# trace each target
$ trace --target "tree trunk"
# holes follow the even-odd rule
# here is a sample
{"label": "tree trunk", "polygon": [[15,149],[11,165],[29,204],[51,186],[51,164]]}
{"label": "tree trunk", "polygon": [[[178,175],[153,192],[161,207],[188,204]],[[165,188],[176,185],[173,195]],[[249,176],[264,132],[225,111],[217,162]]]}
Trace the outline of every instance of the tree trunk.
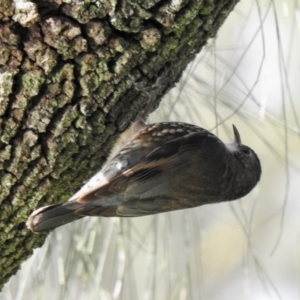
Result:
{"label": "tree trunk", "polygon": [[200,0],[162,1],[157,0],[139,1],[74,1],[46,0],[33,2],[0,0],[0,173],[1,184],[0,197],[1,208],[0,217],[0,290],[9,278],[31,254],[33,249],[43,244],[46,234],[35,235],[26,230],[25,223],[32,210],[43,205],[66,200],[90,176],[100,168],[117,136],[135,119],[148,100],[148,96],[133,85],[133,80],[147,87],[151,86],[162,72],[170,74],[159,88],[158,99],[176,82],[187,65],[203,47],[209,38],[213,37],[238,0]]}

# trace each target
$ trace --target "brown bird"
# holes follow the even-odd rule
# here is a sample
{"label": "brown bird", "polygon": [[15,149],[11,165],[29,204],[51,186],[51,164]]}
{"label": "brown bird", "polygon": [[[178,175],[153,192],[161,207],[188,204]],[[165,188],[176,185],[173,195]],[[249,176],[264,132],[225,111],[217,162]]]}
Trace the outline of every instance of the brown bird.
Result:
{"label": "brown bird", "polygon": [[216,136],[208,131],[197,126],[184,123],[169,122],[138,126],[134,124],[130,130],[135,132],[132,138],[127,141],[123,134],[120,139],[126,143],[118,143],[108,160],[101,170],[97,173],[74,195],[65,203],[46,206],[33,212],[26,223],[29,229],[35,232],[46,231],[87,216],[122,217],[135,217],[194,207],[207,204],[233,200],[241,198],[250,192],[261,178],[261,165],[256,153],[250,148],[242,144],[238,130],[233,124],[233,129],[235,138],[233,143],[225,144]]}

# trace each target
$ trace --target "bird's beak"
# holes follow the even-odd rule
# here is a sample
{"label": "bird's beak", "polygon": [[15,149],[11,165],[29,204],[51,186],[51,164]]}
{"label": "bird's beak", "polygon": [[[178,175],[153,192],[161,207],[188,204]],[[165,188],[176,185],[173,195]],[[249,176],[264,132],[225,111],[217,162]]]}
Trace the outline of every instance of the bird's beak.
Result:
{"label": "bird's beak", "polygon": [[235,139],[235,143],[239,145],[241,144],[241,140],[240,135],[236,127],[234,126],[236,125],[232,125],[233,127],[234,135]]}

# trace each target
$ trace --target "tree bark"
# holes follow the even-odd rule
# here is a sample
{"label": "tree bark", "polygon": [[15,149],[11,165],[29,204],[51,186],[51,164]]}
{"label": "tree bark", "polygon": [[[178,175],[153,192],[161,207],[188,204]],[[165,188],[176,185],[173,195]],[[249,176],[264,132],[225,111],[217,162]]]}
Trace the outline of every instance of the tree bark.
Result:
{"label": "tree bark", "polygon": [[117,136],[135,119],[147,102],[148,96],[134,87],[132,79],[149,87],[162,72],[168,72],[169,76],[161,83],[156,104],[163,94],[174,85],[187,65],[203,47],[209,38],[213,37],[238,0],[191,0],[169,1],[159,0],[137,1],[115,0],[99,1],[65,1],[61,0],[23,1],[0,0],[0,178],[1,182],[0,199],[1,206],[0,217],[0,289],[17,270],[22,262],[30,256],[33,249],[42,245],[46,234],[35,235],[26,230],[25,223],[32,210],[40,206],[66,200],[82,183],[100,168]]}

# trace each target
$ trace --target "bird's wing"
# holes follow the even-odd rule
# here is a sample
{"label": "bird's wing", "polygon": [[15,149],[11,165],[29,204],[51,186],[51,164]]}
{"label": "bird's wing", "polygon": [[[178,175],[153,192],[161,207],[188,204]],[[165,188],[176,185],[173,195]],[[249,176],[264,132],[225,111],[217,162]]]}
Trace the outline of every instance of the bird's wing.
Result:
{"label": "bird's wing", "polygon": [[[207,132],[207,131],[199,127],[193,125],[182,123],[156,123],[145,127],[145,129],[140,131],[133,139],[129,140],[123,149],[113,158],[108,161],[99,172],[89,179],[83,187],[69,199],[69,201],[76,200],[80,201],[87,196],[91,196],[93,192],[101,189],[105,190],[107,185],[111,184],[118,177],[135,166],[145,169],[145,159],[155,150],[160,148],[169,142],[185,136],[192,132]],[[161,151],[166,151],[170,156],[171,150],[164,147]],[[151,161],[147,161],[147,166],[152,163]],[[163,131],[161,130],[162,124],[164,129]],[[88,199],[92,199],[91,197],[87,197]],[[176,146],[174,150],[176,152]]]}
{"label": "bird's wing", "polygon": [[[157,152],[152,152],[152,151],[139,160],[136,164],[127,164],[128,167],[124,167],[124,163],[120,170],[115,170],[114,175],[115,176],[111,176],[103,185],[103,180],[100,185],[94,184],[96,185],[92,186],[96,179],[97,173],[87,184],[87,188],[85,186],[81,189],[86,189],[86,193],[80,195],[77,199],[78,202],[85,203],[91,201],[95,201],[95,199],[107,198],[109,194],[124,194],[130,182],[135,181],[139,181],[144,180],[144,181],[148,178],[154,178],[156,174],[161,172],[170,165],[176,160],[175,154],[180,144],[181,138],[180,138],[170,142],[174,146],[170,148],[169,142],[156,149],[161,149],[163,155],[160,159],[157,155]],[[171,150],[170,151],[167,156],[167,149]],[[154,157],[152,159],[151,154],[154,153]],[[103,172],[99,174],[103,176]],[[87,190],[89,187],[90,184],[90,190]],[[72,198],[74,201],[74,195]]]}
{"label": "bird's wing", "polygon": [[[151,214],[178,209],[192,206],[185,197],[184,191],[173,190],[178,185],[178,180],[184,180],[184,172],[196,166],[195,171],[199,173],[203,172],[200,162],[208,159],[211,149],[220,149],[217,146],[221,141],[213,135],[209,136],[204,132],[196,132],[184,136],[171,141],[156,149],[148,155],[144,162],[135,166],[128,170],[126,170],[124,175],[130,173],[132,177],[127,186],[125,193],[126,200],[117,208],[117,214],[121,216],[134,216]],[[194,185],[193,178],[191,178],[191,182],[185,182],[189,185]],[[155,166],[150,165],[155,163]]]}
{"label": "bird's wing", "polygon": [[[87,203],[95,200],[99,205],[108,199],[109,195],[124,194],[125,196],[119,204],[126,202],[137,200],[148,199],[154,196],[159,196],[166,187],[167,182],[173,178],[166,178],[164,174],[170,174],[173,172],[175,176],[177,170],[183,166],[189,166],[190,162],[186,159],[191,151],[197,150],[201,155],[201,148],[207,137],[207,133],[203,132],[198,132],[185,135],[167,142],[149,153],[141,161],[117,174],[113,177],[104,185],[97,186],[77,200],[79,203]],[[160,200],[160,207],[169,198],[164,196]],[[181,159],[182,152],[184,151],[185,159]],[[115,201],[113,205],[119,205]],[[144,207],[140,203],[139,207]],[[157,202],[153,203],[157,206]]]}

